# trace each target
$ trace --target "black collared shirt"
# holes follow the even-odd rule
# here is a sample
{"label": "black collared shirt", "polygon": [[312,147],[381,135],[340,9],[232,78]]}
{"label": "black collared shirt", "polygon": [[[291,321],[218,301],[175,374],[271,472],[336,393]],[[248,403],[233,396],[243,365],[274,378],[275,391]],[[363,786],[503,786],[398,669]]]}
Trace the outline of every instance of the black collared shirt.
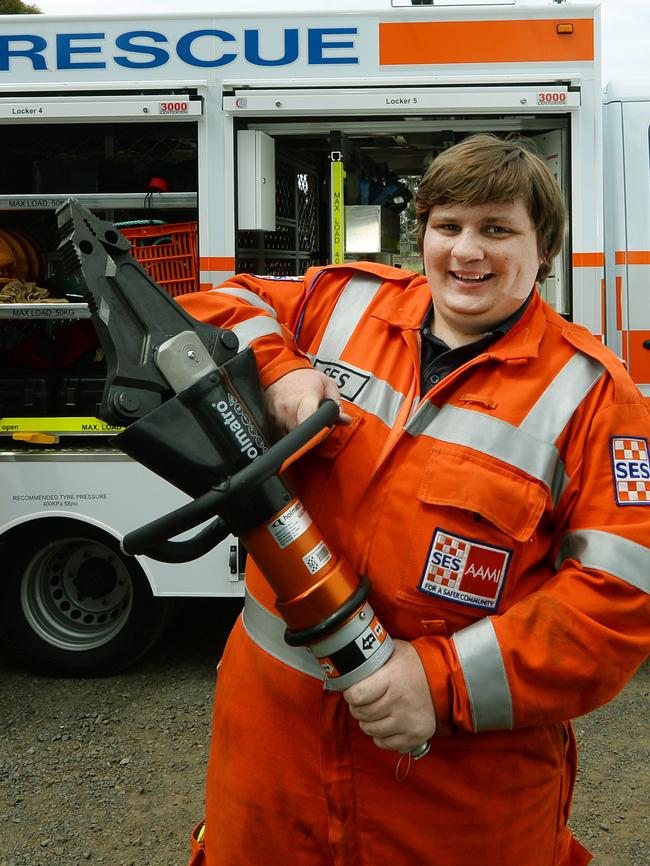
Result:
{"label": "black collared shirt", "polygon": [[428,324],[434,315],[433,304],[429,306],[421,327],[421,362],[420,366],[421,382],[421,397],[425,394],[435,385],[450,373],[471,359],[477,356],[500,337],[507,333],[521,317],[532,299],[532,291],[518,310],[491,331],[485,334],[475,341],[452,349],[441,339],[432,334]]}

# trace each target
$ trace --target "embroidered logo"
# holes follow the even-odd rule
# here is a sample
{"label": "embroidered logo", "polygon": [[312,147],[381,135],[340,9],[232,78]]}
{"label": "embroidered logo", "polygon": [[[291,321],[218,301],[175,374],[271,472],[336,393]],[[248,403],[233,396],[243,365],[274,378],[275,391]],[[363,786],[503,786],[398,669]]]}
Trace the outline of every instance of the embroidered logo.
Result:
{"label": "embroidered logo", "polygon": [[632,437],[611,437],[611,450],[616,500],[619,505],[650,505],[650,464],[648,444],[648,440],[644,438]]}
{"label": "embroidered logo", "polygon": [[512,551],[491,546],[484,543],[453,535],[441,529],[436,529],[419,586],[422,592],[459,603],[493,611],[497,609]]}

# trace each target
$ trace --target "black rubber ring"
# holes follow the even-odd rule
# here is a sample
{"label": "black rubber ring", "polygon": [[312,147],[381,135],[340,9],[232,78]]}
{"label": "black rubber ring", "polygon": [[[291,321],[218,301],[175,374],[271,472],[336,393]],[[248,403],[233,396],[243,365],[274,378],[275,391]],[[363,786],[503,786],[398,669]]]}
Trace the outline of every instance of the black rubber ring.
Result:
{"label": "black rubber ring", "polygon": [[305,629],[293,631],[287,628],[284,635],[285,642],[291,646],[307,646],[318,642],[328,633],[333,631],[342,624],[364,603],[370,592],[370,580],[365,576],[361,576],[358,588],[339,609],[317,625]]}

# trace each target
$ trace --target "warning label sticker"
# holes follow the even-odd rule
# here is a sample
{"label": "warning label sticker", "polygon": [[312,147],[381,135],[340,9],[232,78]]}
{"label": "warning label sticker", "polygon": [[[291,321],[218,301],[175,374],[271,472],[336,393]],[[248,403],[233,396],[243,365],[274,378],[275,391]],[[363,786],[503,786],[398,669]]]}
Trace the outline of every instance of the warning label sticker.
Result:
{"label": "warning label sticker", "polygon": [[280,548],[284,549],[303,534],[312,523],[311,518],[300,501],[296,500],[287,510],[272,522],[267,524],[267,528]]}
{"label": "warning label sticker", "polygon": [[355,641],[358,647],[367,658],[374,654],[385,640],[387,635],[382,625],[375,615],[370,625]]}
{"label": "warning label sticker", "polygon": [[315,574],[328,562],[332,559],[332,554],[323,541],[322,541],[303,557],[303,561],[311,574]]}

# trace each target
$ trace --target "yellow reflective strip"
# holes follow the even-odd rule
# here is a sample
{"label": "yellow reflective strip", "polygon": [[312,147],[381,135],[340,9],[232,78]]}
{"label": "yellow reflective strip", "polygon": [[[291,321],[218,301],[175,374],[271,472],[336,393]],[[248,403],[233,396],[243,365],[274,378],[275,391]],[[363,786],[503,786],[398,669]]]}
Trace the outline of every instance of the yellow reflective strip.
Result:
{"label": "yellow reflective strip", "polygon": [[115,433],[121,431],[122,427],[110,425],[95,417],[50,417],[4,417],[0,419],[0,434],[27,433]]}
{"label": "yellow reflective strip", "polygon": [[345,173],[343,163],[334,159],[331,163],[331,252],[330,261],[334,264],[342,264],[344,260],[345,247],[344,202],[344,187]]}

